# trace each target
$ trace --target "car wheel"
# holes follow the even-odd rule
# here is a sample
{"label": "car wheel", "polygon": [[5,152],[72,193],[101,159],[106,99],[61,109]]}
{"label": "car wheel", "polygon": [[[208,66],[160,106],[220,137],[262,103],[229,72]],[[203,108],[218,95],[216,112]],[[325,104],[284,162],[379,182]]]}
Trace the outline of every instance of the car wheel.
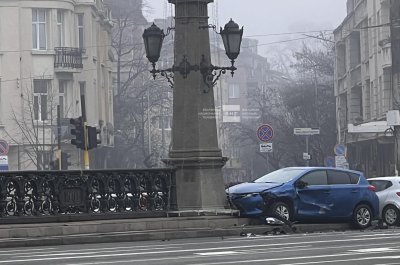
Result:
{"label": "car wheel", "polygon": [[292,219],[291,210],[291,209],[286,203],[282,202],[276,202],[274,203],[273,203],[270,209],[270,213],[273,215],[281,216],[283,218],[289,221]]}
{"label": "car wheel", "polygon": [[398,209],[394,206],[393,205],[389,205],[385,207],[382,213],[382,217],[385,222],[390,226],[394,226],[398,225],[400,217],[400,213]]}
{"label": "car wheel", "polygon": [[352,220],[355,227],[360,229],[364,229],[370,226],[372,221],[372,214],[371,209],[368,205],[362,204],[360,205],[359,205],[354,209],[353,216],[353,220]]}

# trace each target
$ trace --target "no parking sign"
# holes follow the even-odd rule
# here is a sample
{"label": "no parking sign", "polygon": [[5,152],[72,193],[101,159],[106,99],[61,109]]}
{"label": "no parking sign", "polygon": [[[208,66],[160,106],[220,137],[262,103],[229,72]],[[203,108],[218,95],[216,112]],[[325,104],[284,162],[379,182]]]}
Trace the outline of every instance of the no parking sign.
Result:
{"label": "no parking sign", "polygon": [[272,139],[274,135],[274,133],[273,129],[270,125],[266,124],[262,125],[257,129],[257,136],[260,141],[265,142],[270,142]]}

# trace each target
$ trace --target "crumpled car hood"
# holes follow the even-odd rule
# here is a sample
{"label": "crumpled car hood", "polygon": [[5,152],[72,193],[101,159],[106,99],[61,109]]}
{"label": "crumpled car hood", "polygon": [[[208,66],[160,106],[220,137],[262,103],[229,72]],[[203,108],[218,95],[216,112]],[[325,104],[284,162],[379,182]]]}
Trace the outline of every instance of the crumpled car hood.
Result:
{"label": "crumpled car hood", "polygon": [[227,189],[226,188],[226,193],[235,194],[240,194],[255,193],[260,192],[283,185],[282,183],[255,183],[251,182],[253,183],[242,183],[231,187]]}

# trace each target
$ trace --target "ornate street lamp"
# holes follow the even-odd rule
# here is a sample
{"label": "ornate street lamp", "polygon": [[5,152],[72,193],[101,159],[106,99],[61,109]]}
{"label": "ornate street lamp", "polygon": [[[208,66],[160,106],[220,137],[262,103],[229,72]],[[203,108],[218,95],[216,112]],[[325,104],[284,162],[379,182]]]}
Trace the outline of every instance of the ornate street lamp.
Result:
{"label": "ornate street lamp", "polygon": [[[234,65],[234,63],[240,53],[240,49],[243,33],[243,26],[240,30],[238,25],[231,19],[219,33],[222,37],[226,53],[226,54],[231,61],[231,66],[227,67],[221,67],[208,64],[204,55],[202,55],[202,59],[200,63],[195,65],[190,64],[185,55],[182,61],[178,65],[174,65],[170,68],[160,70],[155,67],[156,63],[159,59],[161,51],[163,40],[170,32],[171,28],[168,28],[167,35],[165,35],[163,31],[153,23],[151,27],[145,29],[143,36],[146,52],[146,56],[152,64],[153,68],[150,72],[155,80],[158,73],[166,77],[173,87],[173,83],[168,73],[172,73],[179,72],[183,78],[187,78],[191,71],[200,71],[203,77],[203,80],[209,88],[213,87],[221,75],[226,73],[227,70],[231,72],[232,77],[237,69]],[[215,26],[200,26],[199,29],[204,29],[213,28],[215,31]]]}
{"label": "ornate street lamp", "polygon": [[240,48],[242,40],[243,32],[243,28],[239,30],[239,26],[231,19],[225,26],[223,30],[221,27],[220,34],[222,37],[223,43],[225,48],[226,54],[231,61],[233,67],[235,61],[240,53]]}
{"label": "ornate street lamp", "polygon": [[[151,63],[152,63],[153,69],[154,71],[155,69],[155,65],[156,63],[159,59],[163,42],[165,35],[163,31],[153,23],[152,26],[144,30],[143,36],[145,47],[146,52],[146,56]],[[153,73],[153,77],[155,78],[157,73]]]}

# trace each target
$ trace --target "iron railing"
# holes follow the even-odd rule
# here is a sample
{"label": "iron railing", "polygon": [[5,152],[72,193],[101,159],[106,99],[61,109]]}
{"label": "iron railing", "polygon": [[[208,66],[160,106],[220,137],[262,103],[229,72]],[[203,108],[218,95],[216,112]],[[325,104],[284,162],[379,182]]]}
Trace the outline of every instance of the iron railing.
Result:
{"label": "iron railing", "polygon": [[128,214],[141,213],[142,218],[148,216],[155,212],[165,212],[176,209],[175,188],[175,171],[171,169],[150,169],[146,170],[88,170],[80,171],[76,170],[70,171],[26,171],[0,172],[0,222],[5,219],[24,216],[29,217],[69,216],[69,221],[71,216],[89,216],[115,214]]}
{"label": "iron railing", "polygon": [[82,58],[82,54],[85,52],[84,49],[77,48],[63,47],[56,47],[55,50],[55,62],[54,64],[55,68],[79,68],[79,69],[83,68]]}

